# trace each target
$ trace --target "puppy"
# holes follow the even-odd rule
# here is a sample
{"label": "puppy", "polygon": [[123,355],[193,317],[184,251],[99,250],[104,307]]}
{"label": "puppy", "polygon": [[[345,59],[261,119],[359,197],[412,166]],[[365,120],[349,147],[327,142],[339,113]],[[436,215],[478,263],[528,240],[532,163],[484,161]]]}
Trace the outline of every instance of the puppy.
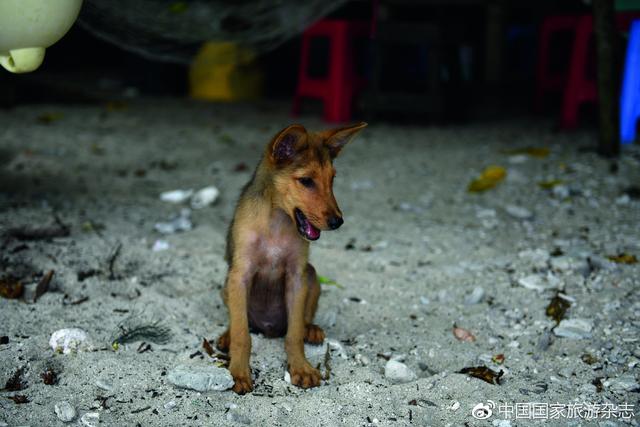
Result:
{"label": "puppy", "polygon": [[313,323],[320,293],[320,287],[315,270],[309,262],[309,243],[318,239],[322,230],[335,230],[343,224],[342,214],[335,199],[332,186],[335,175],[333,161],[342,150],[367,123],[360,123],[355,125],[321,132],[310,132],[300,125],[292,125],[282,130],[269,142],[252,178],[241,193],[228,234],[226,259],[229,267],[222,297],[229,311],[229,328],[217,341],[218,348],[231,354],[229,369],[234,379],[234,391],[240,395],[253,390],[249,360],[251,351],[250,330],[263,333],[267,337],[285,337],[285,346],[292,383],[303,388],[319,386],[321,379],[321,373],[311,366],[304,355],[304,343],[321,344],[325,338],[324,331]]}

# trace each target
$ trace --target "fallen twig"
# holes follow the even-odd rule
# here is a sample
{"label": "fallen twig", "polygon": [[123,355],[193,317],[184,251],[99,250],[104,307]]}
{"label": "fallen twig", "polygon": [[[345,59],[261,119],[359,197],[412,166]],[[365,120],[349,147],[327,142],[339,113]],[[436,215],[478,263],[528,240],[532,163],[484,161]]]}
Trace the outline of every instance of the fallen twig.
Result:
{"label": "fallen twig", "polygon": [[49,285],[52,279],[54,274],[54,270],[51,270],[45,274],[38,283],[35,292],[34,299],[34,303],[45,293],[48,291]]}
{"label": "fallen twig", "polygon": [[110,256],[108,260],[109,280],[115,280],[116,278],[114,271],[115,262],[120,253],[122,247],[122,243],[118,243]]}
{"label": "fallen twig", "polygon": [[329,345],[327,345],[326,351],[324,357],[325,374],[324,374],[323,378],[325,381],[329,379],[331,374],[331,370],[330,361],[331,360],[330,349]]}

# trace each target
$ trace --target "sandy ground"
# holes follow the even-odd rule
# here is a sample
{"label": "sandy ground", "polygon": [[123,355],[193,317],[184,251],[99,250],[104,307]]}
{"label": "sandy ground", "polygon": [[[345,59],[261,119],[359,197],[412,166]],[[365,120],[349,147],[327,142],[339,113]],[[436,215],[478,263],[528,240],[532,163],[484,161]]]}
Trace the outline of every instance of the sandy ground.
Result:
{"label": "sandy ground", "polygon": [[[0,333],[9,343],[0,344],[0,388],[22,367],[24,390],[0,392],[0,425],[62,425],[53,408],[64,400],[76,410],[75,425],[88,413],[98,414],[99,425],[254,425],[258,426],[539,425],[532,417],[551,417],[552,409],[564,405],[562,413],[545,425],[638,425],[639,404],[640,266],[612,262],[606,257],[625,253],[640,257],[640,204],[636,188],[640,182],[640,150],[628,148],[617,162],[603,160],[585,148],[595,144],[591,133],[553,133],[546,121],[496,122],[447,128],[394,126],[372,123],[335,163],[339,172],[334,188],[347,222],[338,232],[326,232],[312,247],[312,261],[320,274],[335,280],[341,287],[324,285],[317,319],[330,339],[331,378],[316,389],[304,391],[286,383],[283,341],[253,335],[252,367],[256,386],[254,394],[238,396],[229,391],[204,393],[173,387],[166,374],[179,365],[213,365],[201,345],[203,337],[213,339],[225,329],[226,314],[219,295],[225,276],[224,243],[235,200],[270,136],[290,122],[286,106],[217,106],[154,99],[120,106],[37,106],[0,112],[0,263],[1,276],[19,278],[26,286],[22,299],[0,299]],[[185,208],[159,200],[162,191],[216,185],[222,193],[215,205],[192,212],[193,230],[163,236],[153,226]],[[121,323],[132,316],[170,327],[171,337],[164,345],[142,339],[111,349]],[[56,354],[48,344],[54,330],[73,327],[87,331],[92,349],[70,354]],[[559,290],[572,302],[565,316],[577,336],[559,337],[545,310]],[[507,168],[507,179],[482,194],[467,193],[468,183],[491,164]],[[14,228],[56,226],[55,217],[70,228],[70,235],[42,240],[20,240]],[[456,371],[481,365],[503,373],[499,386]],[[394,384],[384,373],[389,358],[403,361],[410,370],[406,383]],[[56,271],[47,292],[33,303],[36,284],[48,270]],[[550,155],[505,154],[503,150],[548,146]],[[471,417],[472,409],[481,402],[494,409],[487,421]],[[578,407],[589,402],[609,409],[593,419]],[[325,348],[308,348],[311,359],[325,371]],[[454,324],[476,336],[473,342],[457,340],[453,333]],[[45,385],[40,374],[50,368],[58,374],[57,385]],[[326,126],[308,117],[300,120],[311,129]],[[539,182],[562,181],[554,190],[540,188]],[[169,243],[165,251],[152,250],[158,238]],[[18,404],[7,397],[24,395],[30,402]]]}

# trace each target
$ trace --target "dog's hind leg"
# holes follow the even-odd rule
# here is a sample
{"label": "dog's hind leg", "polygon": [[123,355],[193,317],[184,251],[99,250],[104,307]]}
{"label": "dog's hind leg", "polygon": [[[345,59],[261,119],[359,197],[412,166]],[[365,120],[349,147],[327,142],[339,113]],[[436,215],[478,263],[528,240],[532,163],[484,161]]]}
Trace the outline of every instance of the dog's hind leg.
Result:
{"label": "dog's hind leg", "polygon": [[307,264],[306,272],[308,289],[305,307],[304,319],[305,323],[305,336],[304,341],[308,343],[317,345],[322,344],[325,338],[325,333],[320,327],[312,323],[317,309],[318,301],[321,291],[321,287],[314,268],[311,264]]}

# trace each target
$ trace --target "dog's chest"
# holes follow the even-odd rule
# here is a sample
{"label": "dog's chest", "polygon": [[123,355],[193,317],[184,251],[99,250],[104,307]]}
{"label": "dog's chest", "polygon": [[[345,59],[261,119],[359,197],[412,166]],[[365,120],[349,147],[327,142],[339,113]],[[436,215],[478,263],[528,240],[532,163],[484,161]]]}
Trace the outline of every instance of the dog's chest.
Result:
{"label": "dog's chest", "polygon": [[277,235],[271,235],[262,237],[257,245],[259,249],[257,254],[260,259],[258,263],[263,271],[263,272],[274,273],[286,268],[287,265],[296,259],[299,255],[301,250],[300,239],[295,236],[292,238],[286,235],[279,234]]}

